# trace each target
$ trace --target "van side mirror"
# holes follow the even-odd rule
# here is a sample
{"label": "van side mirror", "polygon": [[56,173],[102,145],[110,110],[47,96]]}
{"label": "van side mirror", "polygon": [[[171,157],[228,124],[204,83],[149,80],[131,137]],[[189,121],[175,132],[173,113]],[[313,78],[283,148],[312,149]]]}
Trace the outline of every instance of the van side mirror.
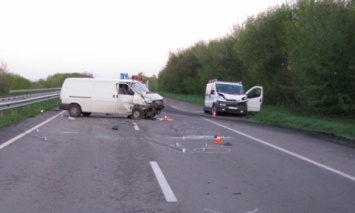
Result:
{"label": "van side mirror", "polygon": [[215,90],[211,90],[211,94],[214,95],[215,94]]}

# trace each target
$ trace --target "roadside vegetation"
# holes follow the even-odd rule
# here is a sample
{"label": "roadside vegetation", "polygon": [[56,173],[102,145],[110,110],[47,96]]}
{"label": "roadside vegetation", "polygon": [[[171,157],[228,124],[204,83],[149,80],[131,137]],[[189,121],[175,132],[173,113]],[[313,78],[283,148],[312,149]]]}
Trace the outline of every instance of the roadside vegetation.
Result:
{"label": "roadside vegetation", "polygon": [[285,3],[281,6],[269,9],[265,12],[248,18],[244,23],[235,26],[230,34],[218,39],[207,42],[201,40],[191,47],[170,53],[166,66],[160,71],[158,79],[158,87],[160,91],[178,94],[204,94],[207,81],[213,79],[237,82],[242,81],[246,90],[255,85],[261,85],[264,89],[264,103],[268,106],[294,108],[319,116],[328,116],[334,119],[343,118],[355,118],[355,5],[355,1],[345,0],[299,0],[294,3]]}
{"label": "roadside vegetation", "polygon": [[5,62],[0,62],[0,96],[10,96],[9,91],[12,90],[21,90],[32,89],[55,88],[60,88],[66,78],[71,77],[92,77],[92,75],[88,73],[58,73],[53,75],[49,75],[46,79],[41,79],[37,81],[33,82],[17,74],[15,74],[9,71]]}
{"label": "roadside vegetation", "polygon": [[42,110],[45,111],[50,110],[54,108],[59,106],[59,99],[53,99],[47,101],[34,104],[14,109],[0,111],[0,128],[7,126],[8,126],[21,120],[27,119],[27,118],[36,116],[36,115],[40,114]]}
{"label": "roadside vegetation", "polygon": [[329,134],[355,141],[355,26],[355,1],[347,0],[298,0],[286,2],[282,5],[268,10],[255,16],[250,17],[241,24],[234,26],[231,33],[221,38],[210,41],[200,41],[188,48],[171,52],[166,65],[159,74],[157,85],[158,91],[166,96],[186,101],[203,107],[204,95],[207,82],[212,79],[235,82],[242,81],[246,90],[255,85],[263,86],[264,92],[263,106],[261,112],[248,115],[249,119],[291,128]]}
{"label": "roadside vegetation", "polygon": [[[353,119],[343,118],[338,118],[336,119],[318,115],[317,117],[311,113],[302,111],[298,108],[283,107],[267,105],[268,106],[262,106],[262,110],[257,113],[250,113],[246,118],[253,120],[263,123],[272,124],[283,127],[312,132],[325,134],[336,137],[350,140],[355,144],[355,123]],[[159,92],[165,97],[171,98],[193,104],[201,107],[201,111],[204,104],[204,95],[185,95],[162,92]]]}
{"label": "roadside vegetation", "polygon": [[[92,77],[92,75],[87,73],[62,73],[48,76],[46,80],[41,79],[40,81],[33,82],[19,75],[12,73],[8,71],[5,63],[0,63],[0,98],[4,96],[11,96],[16,95],[27,94],[24,93],[9,94],[9,90],[20,90],[33,89],[56,88],[60,88],[66,77]],[[59,106],[59,99],[50,100],[13,109],[5,110],[0,111],[0,128],[4,127],[19,121],[27,118],[32,117],[38,114],[43,110],[49,110]]]}

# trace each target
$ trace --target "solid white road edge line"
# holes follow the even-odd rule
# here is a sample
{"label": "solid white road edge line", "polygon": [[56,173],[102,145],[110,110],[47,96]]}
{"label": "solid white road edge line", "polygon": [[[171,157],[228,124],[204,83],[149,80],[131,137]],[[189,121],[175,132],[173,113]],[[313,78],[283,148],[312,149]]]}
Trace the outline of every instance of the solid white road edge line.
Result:
{"label": "solid white road edge line", "polygon": [[308,158],[304,157],[293,152],[289,151],[277,146],[271,144],[267,142],[262,140],[246,134],[233,129],[208,119],[202,118],[205,120],[209,122],[229,130],[236,133],[253,140],[270,147],[280,151],[288,154],[305,161],[322,168],[339,175],[349,179],[353,181],[355,181],[355,177],[335,169],[325,165],[317,162]]}
{"label": "solid white road edge line", "polygon": [[172,105],[168,105],[171,107],[181,111],[185,111],[184,110],[178,107]]}
{"label": "solid white road edge line", "polygon": [[160,168],[157,162],[155,161],[150,161],[151,166],[154,172],[160,186],[162,190],[167,202],[177,202],[177,200],[165,177]]}
{"label": "solid white road edge line", "polygon": [[66,111],[63,111],[61,112],[47,120],[28,130],[7,141],[0,145],[0,150],[11,144],[17,140],[21,138],[26,135],[42,126],[56,118],[65,112]]}

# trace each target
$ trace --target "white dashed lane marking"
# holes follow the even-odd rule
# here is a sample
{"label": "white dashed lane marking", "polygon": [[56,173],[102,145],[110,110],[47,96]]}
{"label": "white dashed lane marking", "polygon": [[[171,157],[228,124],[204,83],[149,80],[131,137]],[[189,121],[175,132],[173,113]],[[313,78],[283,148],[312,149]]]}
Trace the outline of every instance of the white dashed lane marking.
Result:
{"label": "white dashed lane marking", "polygon": [[156,161],[151,161],[150,163],[153,170],[163,193],[165,197],[167,202],[177,202],[177,200],[172,190],[167,181],[158,164]]}

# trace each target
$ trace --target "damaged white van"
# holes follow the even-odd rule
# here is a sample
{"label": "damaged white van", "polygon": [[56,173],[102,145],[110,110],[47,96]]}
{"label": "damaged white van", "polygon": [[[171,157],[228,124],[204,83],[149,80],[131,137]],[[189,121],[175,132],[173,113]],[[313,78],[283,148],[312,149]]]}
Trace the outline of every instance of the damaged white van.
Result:
{"label": "damaged white van", "polygon": [[70,117],[77,117],[81,115],[88,116],[92,113],[107,113],[125,115],[133,119],[148,118],[152,118],[156,115],[160,114],[164,107],[163,97],[155,92],[150,91],[145,85],[138,81],[130,79],[106,79],[84,78],[67,78],[62,85],[60,96],[60,110],[68,110]]}
{"label": "damaged white van", "polygon": [[233,113],[243,115],[245,115],[249,112],[256,112],[260,111],[263,98],[263,87],[259,86],[254,86],[245,93],[243,86],[241,82],[229,82],[219,81],[216,79],[209,81],[206,86],[205,100],[204,105],[204,112],[206,113],[211,112],[212,114],[220,112]]}

